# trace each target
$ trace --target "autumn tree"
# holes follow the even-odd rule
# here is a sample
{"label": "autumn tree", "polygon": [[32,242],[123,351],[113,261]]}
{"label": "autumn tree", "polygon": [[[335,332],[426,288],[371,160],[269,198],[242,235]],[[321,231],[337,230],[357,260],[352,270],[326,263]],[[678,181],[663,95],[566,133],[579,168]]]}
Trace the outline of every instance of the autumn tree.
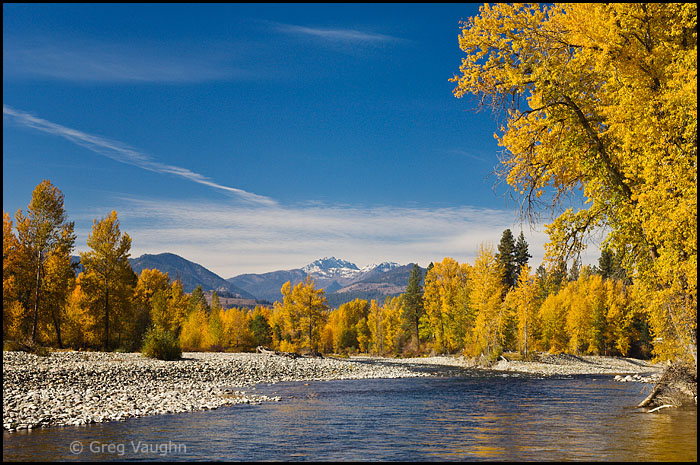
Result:
{"label": "autumn tree", "polygon": [[489,355],[497,352],[502,349],[504,318],[502,301],[503,287],[502,275],[491,246],[481,244],[473,267],[469,298],[470,305],[476,312],[473,331],[468,340],[467,354],[475,355]]}
{"label": "autumn tree", "polygon": [[13,224],[8,213],[3,211],[3,339],[7,338],[10,334],[10,329],[14,320],[13,315],[20,313],[19,293],[17,283],[17,270],[19,259],[18,250],[19,244],[13,230]]}
{"label": "autumn tree", "polygon": [[[213,291],[211,299],[210,309],[208,317],[208,339],[207,344],[210,350],[222,351],[226,344],[224,334],[224,327],[222,315],[225,312],[220,303],[220,300],[217,293]],[[246,314],[241,325],[246,331],[248,328],[248,323],[247,316]]]}
{"label": "autumn tree", "polygon": [[514,310],[517,326],[517,337],[518,345],[522,354],[527,355],[531,349],[535,346],[534,342],[538,336],[539,324],[537,316],[540,302],[538,300],[538,285],[536,276],[532,275],[530,269],[527,265],[523,265],[519,275],[517,285],[509,291],[506,297],[505,304]]}
{"label": "autumn tree", "polygon": [[43,331],[47,338],[52,334],[55,338],[56,345],[60,348],[64,348],[64,343],[62,337],[62,328],[66,320],[66,307],[68,302],[68,298],[73,289],[76,280],[75,273],[71,265],[70,255],[66,253],[50,253],[44,264],[45,276],[43,287],[43,305],[46,318],[43,319]]}
{"label": "autumn tree", "polygon": [[366,344],[360,344],[360,340],[362,340],[364,335],[366,324],[366,319],[370,309],[370,303],[362,299],[356,299],[352,301],[344,303],[330,313],[326,325],[329,332],[327,337],[330,337],[330,349],[336,353],[340,353],[348,351],[357,351],[363,347],[366,348]]}
{"label": "autumn tree", "polygon": [[[32,322],[31,337],[32,343],[36,342],[42,302],[43,285],[46,278],[45,262],[52,254],[64,257],[69,257],[74,245],[75,238],[73,222],[69,222],[64,204],[64,196],[59,189],[52,185],[50,181],[44,180],[33,190],[31,202],[28,206],[26,216],[20,208],[15,215],[19,252],[22,257],[22,266],[27,272],[22,274],[26,287],[31,289],[31,295],[27,294],[26,304],[32,308]],[[66,267],[70,267],[70,261],[64,259],[59,262]],[[53,267],[58,274],[65,274],[65,269]],[[61,293],[67,295],[67,290],[62,288]]]}
{"label": "autumn tree", "polygon": [[572,298],[575,283],[569,283],[558,292],[548,294],[538,309],[538,317],[540,324],[540,335],[539,346],[541,350],[545,350],[551,353],[560,353],[566,351],[569,341],[569,333],[566,326],[567,316]]}
{"label": "autumn tree", "polygon": [[198,351],[208,349],[209,337],[209,330],[208,310],[200,300],[197,300],[194,308],[189,308],[186,318],[182,325],[179,336],[179,341],[183,350],[188,351]]}
{"label": "autumn tree", "polygon": [[189,307],[189,298],[187,294],[185,294],[181,280],[176,280],[172,282],[168,291],[168,306],[167,310],[168,312],[167,319],[169,323],[170,329],[174,334],[179,335],[182,327],[187,318]]}
{"label": "autumn tree", "polygon": [[[216,309],[212,306],[210,318],[209,317],[210,344],[217,344],[221,347],[239,351],[246,351],[251,349],[255,344],[255,336],[251,328],[251,316],[245,309],[237,308],[232,308],[225,310],[218,308]],[[218,328],[216,328],[216,322],[212,326],[212,321],[220,321],[221,329],[221,337],[218,337]],[[219,316],[212,320],[212,317],[216,312]]]}
{"label": "autumn tree", "polygon": [[167,273],[163,273],[157,269],[143,269],[140,274],[134,290],[133,304],[134,308],[133,316],[134,338],[140,340],[145,333],[148,327],[152,325],[161,330],[166,331],[171,331],[168,297],[168,293],[170,285],[169,278]]}
{"label": "autumn tree", "polygon": [[383,316],[383,332],[384,342],[383,346],[385,351],[395,356],[400,354],[406,339],[402,330],[403,301],[400,296],[386,297],[382,310]]}
{"label": "autumn tree", "polygon": [[434,340],[433,349],[441,353],[453,352],[463,347],[465,336],[473,324],[473,316],[469,309],[469,265],[460,263],[449,257],[445,257],[442,262],[435,263],[433,268],[426,275],[424,296],[425,314],[424,318],[431,328]]}
{"label": "autumn tree", "polygon": [[311,352],[318,349],[322,328],[326,318],[328,307],[323,289],[315,289],[313,280],[308,276],[306,280],[298,283],[293,289],[290,282],[285,283],[281,289],[283,300],[281,307],[281,311],[285,318],[290,336],[300,346],[306,346]]}
{"label": "autumn tree", "polygon": [[378,305],[376,301],[373,298],[370,302],[370,306],[367,319],[370,336],[371,345],[374,353],[383,354],[385,349],[385,335],[386,331],[385,326],[386,326],[385,319],[384,308]]}
{"label": "autumn tree", "polygon": [[[465,21],[458,41],[466,56],[454,80],[456,97],[474,94],[481,104],[503,112],[508,121],[496,137],[505,150],[501,175],[521,197],[525,215],[534,215],[544,206],[564,210],[546,227],[550,238],[546,252],[547,259],[577,256],[594,230],[606,231],[604,247],[627,251],[626,270],[643,288],[654,334],[665,343],[654,348],[660,357],[685,356],[697,360],[697,3],[570,3],[566,4],[501,4],[481,6],[480,14]],[[565,207],[569,199],[582,208]],[[580,191],[585,202],[576,201]]]}
{"label": "autumn tree", "polygon": [[116,211],[112,211],[108,216],[100,220],[94,220],[92,230],[88,237],[87,244],[91,250],[80,254],[84,271],[81,275],[81,287],[97,298],[94,310],[103,324],[103,347],[106,352],[111,349],[110,336],[110,323],[116,327],[118,337],[121,338],[130,316],[130,301],[137,279],[128,260],[130,255],[131,239],[127,233],[121,234]]}

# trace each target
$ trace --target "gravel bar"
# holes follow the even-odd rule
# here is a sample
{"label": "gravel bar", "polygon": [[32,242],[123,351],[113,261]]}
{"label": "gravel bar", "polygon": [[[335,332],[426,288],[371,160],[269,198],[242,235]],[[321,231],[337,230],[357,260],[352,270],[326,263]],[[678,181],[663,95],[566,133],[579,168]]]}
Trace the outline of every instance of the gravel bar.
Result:
{"label": "gravel bar", "polygon": [[374,378],[391,378],[427,376],[427,373],[413,371],[403,366],[358,363],[348,360],[329,358],[305,358],[291,359],[274,355],[241,353],[183,353],[183,359],[178,361],[163,361],[146,358],[137,353],[72,352],[53,352],[46,358],[23,352],[7,352],[3,351],[3,427],[6,432],[56,426],[74,426],[160,414],[212,409],[227,405],[256,403],[281,400],[276,397],[269,397],[242,391],[237,388],[253,388],[254,384],[299,381]]}
{"label": "gravel bar", "polygon": [[[442,356],[398,359],[393,358],[354,356],[346,360],[331,357],[294,359],[268,354],[234,353],[183,353],[183,359],[178,361],[163,361],[146,358],[138,353],[117,353],[61,351],[42,357],[23,352],[7,352],[3,351],[3,426],[5,431],[29,430],[42,427],[75,426],[153,415],[211,409],[229,405],[279,401],[280,397],[270,397],[249,392],[256,384],[289,381],[419,377],[424,376],[452,376],[484,369],[459,356]],[[543,354],[536,363],[501,360],[486,370],[491,374],[511,372],[528,373],[545,376],[584,374],[620,375],[614,379],[622,381],[652,382],[659,377],[663,367],[640,360],[618,357],[555,355]]]}

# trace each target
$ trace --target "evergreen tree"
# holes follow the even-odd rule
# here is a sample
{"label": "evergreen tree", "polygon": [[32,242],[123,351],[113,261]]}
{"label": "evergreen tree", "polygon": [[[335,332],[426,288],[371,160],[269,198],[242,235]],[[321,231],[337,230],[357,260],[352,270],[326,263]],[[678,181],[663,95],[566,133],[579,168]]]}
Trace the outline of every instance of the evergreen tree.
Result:
{"label": "evergreen tree", "polygon": [[415,263],[410,274],[408,284],[405,292],[403,296],[404,304],[403,319],[404,327],[411,331],[415,330],[416,349],[420,343],[419,336],[419,321],[424,312],[423,295],[423,289],[421,283],[423,278],[421,268]]}
{"label": "evergreen tree", "polygon": [[514,248],[514,258],[517,270],[521,270],[523,266],[528,264],[529,259],[533,257],[528,253],[528,244],[525,239],[523,232],[521,231]]}
{"label": "evergreen tree", "polygon": [[200,305],[204,309],[206,314],[208,315],[211,309],[206,299],[202,286],[198,285],[192,292],[190,295],[188,313],[196,309]]}
{"label": "evergreen tree", "polygon": [[627,276],[622,263],[622,254],[616,254],[613,250],[606,248],[601,250],[601,255],[598,261],[597,273],[600,274],[603,279],[614,279],[627,282]]}
{"label": "evergreen tree", "polygon": [[272,330],[265,316],[257,310],[249,321],[249,328],[253,336],[256,346],[268,346],[272,341]]}
{"label": "evergreen tree", "polygon": [[571,281],[576,281],[579,279],[581,268],[581,263],[580,258],[575,258],[572,264],[571,270],[570,268],[569,273],[568,280]]}
{"label": "evergreen tree", "polygon": [[516,261],[516,243],[510,228],[503,231],[496,256],[496,260],[501,269],[501,277],[503,285],[504,293],[514,286],[516,283],[519,271]]}

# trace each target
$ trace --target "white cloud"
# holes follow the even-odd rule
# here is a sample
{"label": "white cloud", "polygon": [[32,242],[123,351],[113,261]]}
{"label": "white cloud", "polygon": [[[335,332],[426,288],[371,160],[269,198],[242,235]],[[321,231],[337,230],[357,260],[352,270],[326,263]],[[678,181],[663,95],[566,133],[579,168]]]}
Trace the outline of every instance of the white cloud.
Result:
{"label": "white cloud", "polygon": [[317,38],[328,41],[339,42],[364,43],[381,43],[402,41],[401,39],[388,35],[351,29],[341,29],[319,28],[285,24],[276,24],[276,29],[281,32],[297,35]]}
{"label": "white cloud", "polygon": [[184,178],[191,181],[233,194],[242,200],[258,204],[275,205],[275,201],[267,197],[248,192],[244,190],[219,184],[204,176],[188,169],[155,161],[150,156],[130,147],[123,143],[92,135],[45,120],[15,109],[3,104],[3,115],[8,117],[20,125],[64,138],[95,153],[105,156],[119,162],[136,166],[145,170],[163,174],[169,174]]}
{"label": "white cloud", "polygon": [[[418,262],[422,267],[449,256],[461,262],[473,263],[480,243],[490,243],[495,249],[505,228],[511,228],[516,236],[522,229],[513,211],[465,207],[431,209],[417,208],[326,206],[247,206],[191,200],[186,202],[124,198],[117,208],[122,230],[132,236],[132,257],[147,253],[171,252],[202,265],[225,278],[245,273],[260,273],[284,269],[299,268],[322,256],[334,256],[348,260],[360,266],[386,261],[403,263]],[[532,257],[530,263],[536,267],[541,263],[547,238],[541,231],[532,231],[526,224],[523,229]],[[83,229],[77,243],[80,250],[89,231]],[[80,221],[84,226],[92,223]]]}

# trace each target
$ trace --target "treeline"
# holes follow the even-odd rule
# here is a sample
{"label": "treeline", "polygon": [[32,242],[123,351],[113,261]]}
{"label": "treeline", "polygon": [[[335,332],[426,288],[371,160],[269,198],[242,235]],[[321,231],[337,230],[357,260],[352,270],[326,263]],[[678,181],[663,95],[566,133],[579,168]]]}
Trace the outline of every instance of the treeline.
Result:
{"label": "treeline", "polygon": [[642,298],[619,265],[619,259],[604,251],[597,267],[573,265],[568,272],[565,263],[549,269],[541,266],[534,273],[528,265],[527,245],[521,233],[518,247],[514,247],[510,230],[505,230],[497,253],[487,246],[481,246],[474,264],[461,264],[449,257],[428,267],[424,278],[418,265],[414,266],[406,292],[400,296],[387,298],[383,303],[357,299],[329,312],[321,291],[315,290],[310,280],[291,289],[288,283],[282,290],[284,297],[282,303],[275,303],[270,322],[273,329],[272,347],[285,351],[311,350],[327,353],[368,353],[399,356],[412,356],[426,354],[462,353],[469,356],[482,356],[493,359],[505,351],[517,351],[527,355],[533,351],[566,352],[570,353],[650,357],[652,349],[650,332]]}
{"label": "treeline", "polygon": [[76,265],[69,260],[75,244],[74,223],[68,220],[64,205],[64,196],[50,181],[45,180],[35,188],[26,211],[17,210],[14,226],[7,211],[3,213],[3,342],[5,348],[25,348],[45,345],[62,348],[139,351],[149,333],[168,334],[185,350],[247,350],[256,345],[269,343],[268,313],[260,307],[251,312],[241,309],[223,310],[215,293],[209,306],[201,287],[190,294],[184,293],[181,281],[171,281],[168,275],[154,269],[144,269],[138,277],[129,264],[131,238],[120,230],[117,213],[113,211],[103,219],[95,219],[87,241],[88,251],[80,254],[81,273],[76,277]]}
{"label": "treeline", "polygon": [[619,355],[649,356],[651,351],[649,327],[643,303],[644,297],[626,277],[619,258],[604,250],[598,267],[580,267],[576,262],[568,272],[564,263],[548,268],[541,266],[534,273],[528,265],[528,245],[522,233],[516,240],[509,229],[504,231],[497,250],[482,245],[474,264],[461,264],[450,257],[429,266],[424,277],[419,267],[414,265],[405,293],[382,301],[357,299],[330,310],[324,291],[316,288],[310,278],[292,287],[288,281],[281,289],[283,299],[270,307],[259,306],[254,309],[223,308],[215,292],[209,305],[201,287],[186,295],[180,282],[155,269],[144,269],[139,276],[133,273],[128,260],[132,239],[120,230],[116,211],[101,219],[95,219],[87,243],[89,250],[80,254],[83,271],[77,277],[70,256],[75,244],[74,224],[68,221],[61,192],[48,181],[43,181],[34,191],[26,212],[17,211],[14,226],[8,214],[4,213],[3,248],[3,338],[6,346],[39,344],[64,348],[139,351],[150,334],[164,335],[185,351],[249,351],[262,344],[281,351],[316,351],[326,353],[366,353],[390,355],[416,355],[434,353],[460,353],[493,357],[504,351],[543,351]]}

